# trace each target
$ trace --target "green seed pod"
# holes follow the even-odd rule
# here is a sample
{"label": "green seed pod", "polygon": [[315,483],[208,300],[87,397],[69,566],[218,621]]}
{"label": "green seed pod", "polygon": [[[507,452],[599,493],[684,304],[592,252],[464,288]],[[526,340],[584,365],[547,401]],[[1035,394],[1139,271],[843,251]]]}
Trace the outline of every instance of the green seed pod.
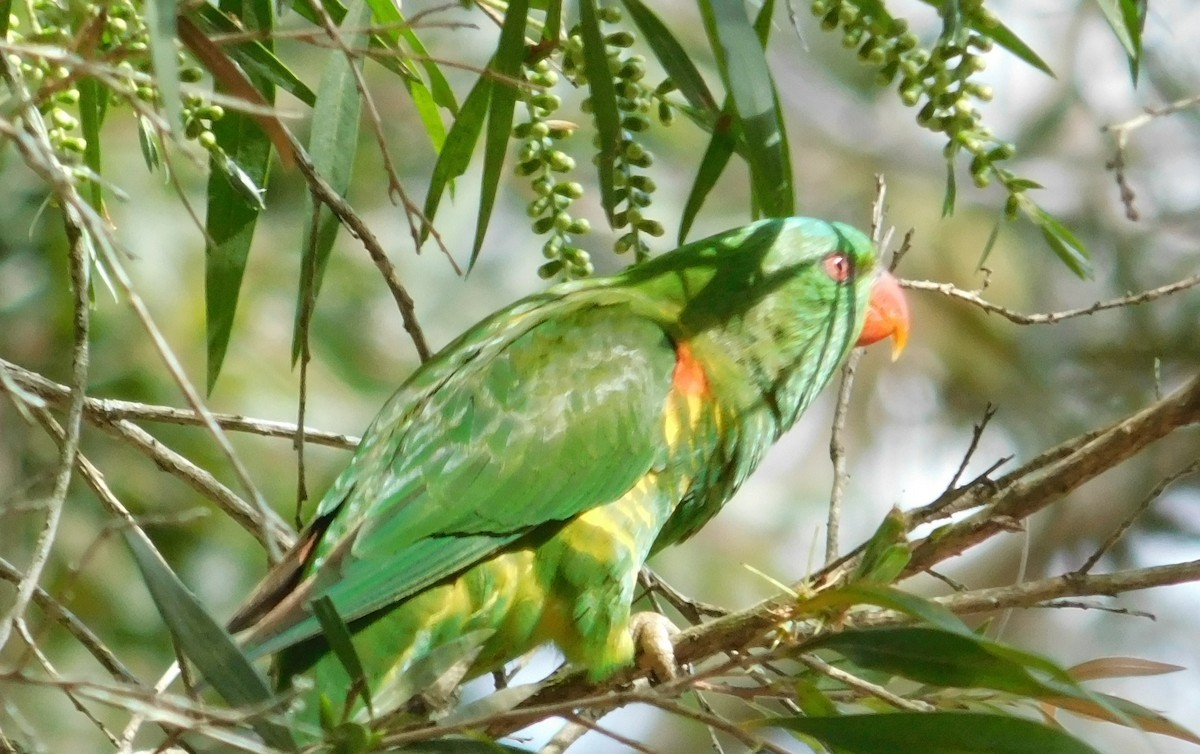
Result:
{"label": "green seed pod", "polygon": [[55,125],[66,131],[73,130],[79,126],[78,120],[69,113],[60,108],[53,108],[50,113],[51,119]]}
{"label": "green seed pod", "polygon": [[626,115],[621,122],[622,128],[632,132],[643,132],[649,130],[651,124],[649,120],[642,115]]}
{"label": "green seed pod", "polygon": [[217,139],[214,133],[210,130],[204,130],[198,136],[197,140],[200,145],[207,150],[210,150],[217,147]]}
{"label": "green seed pod", "polygon": [[607,46],[619,48],[627,48],[632,47],[636,40],[630,32],[622,30],[608,34],[604,37],[604,41]]}
{"label": "green seed pod", "polygon": [[576,165],[574,159],[562,151],[554,150],[549,153],[548,163],[551,170],[557,172],[568,172],[574,169]]}
{"label": "green seed pod", "polygon": [[653,193],[657,187],[653,179],[646,175],[638,174],[630,177],[629,182],[630,186],[638,190],[648,193]]}
{"label": "green seed pod", "polygon": [[577,199],[583,196],[584,190],[581,184],[577,182],[572,181],[570,182],[564,182],[556,184],[553,188],[553,193],[573,199]]}
{"label": "green seed pod", "polygon": [[644,219],[637,224],[637,228],[643,232],[654,237],[661,237],[666,232],[663,226],[660,222],[650,219]]}
{"label": "green seed pod", "polygon": [[611,5],[613,6],[603,6],[598,9],[597,15],[600,20],[605,23],[612,24],[619,23],[622,19],[622,12],[619,6]]}
{"label": "green seed pod", "polygon": [[537,160],[527,160],[529,161],[519,162],[514,168],[514,173],[518,176],[529,176],[539,171],[542,167],[541,161]]}
{"label": "green seed pod", "polygon": [[532,223],[532,229],[535,234],[540,235],[548,233],[555,225],[555,216],[545,216],[537,219]]}
{"label": "green seed pod", "polygon": [[591,229],[589,221],[582,218],[573,220],[567,232],[577,235],[580,235],[589,233]]}
{"label": "green seed pod", "polygon": [[552,260],[540,266],[537,271],[538,276],[543,279],[548,279],[553,277],[561,271],[563,267],[563,263],[559,260]]}
{"label": "green seed pod", "polygon": [[1014,220],[1018,217],[1020,210],[1020,203],[1019,194],[1010,194],[1006,201],[1004,210],[1005,216],[1008,220]]}
{"label": "green seed pod", "polygon": [[547,197],[541,196],[529,202],[526,208],[527,215],[532,218],[539,218],[549,207],[549,201]]}

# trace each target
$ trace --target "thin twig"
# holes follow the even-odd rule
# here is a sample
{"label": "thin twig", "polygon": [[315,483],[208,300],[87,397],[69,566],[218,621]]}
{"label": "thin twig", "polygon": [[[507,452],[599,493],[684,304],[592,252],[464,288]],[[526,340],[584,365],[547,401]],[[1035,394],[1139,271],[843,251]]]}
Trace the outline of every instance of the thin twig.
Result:
{"label": "thin twig", "polygon": [[1023,314],[986,300],[974,292],[960,289],[951,284],[928,281],[906,280],[900,281],[901,286],[909,289],[935,292],[970,303],[987,312],[997,314],[1018,325],[1040,325],[1053,324],[1066,319],[1093,314],[1104,310],[1142,304],[1195,286],[1200,284],[1200,273],[1159,287],[1105,301],[1098,301],[1089,306],[1056,312],[1031,314]]}
{"label": "thin twig", "polygon": [[983,417],[973,428],[971,440],[959,466],[949,482],[943,494],[944,495],[954,492],[957,488],[958,483],[977,449],[983,433],[996,412],[996,408],[989,402],[985,407]]}
{"label": "thin twig", "polygon": [[848,687],[865,694],[882,700],[899,709],[917,712],[932,712],[935,706],[921,700],[910,700],[895,694],[876,684],[867,681],[829,664],[812,655],[800,655],[796,659],[801,663],[813,670]]}
{"label": "thin twig", "polygon": [[[85,419],[95,424],[114,423],[123,420],[146,421],[189,426],[204,426],[204,419],[194,410],[115,399],[89,397],[84,402]],[[68,387],[0,358],[0,388],[7,387],[8,383],[54,405],[65,405],[69,403],[71,392]],[[213,413],[212,417],[223,429],[274,438],[295,439],[300,432],[294,423],[262,419],[224,413]],[[329,432],[306,426],[303,431],[306,442],[335,448],[353,450],[361,439],[353,435]]]}
{"label": "thin twig", "polygon": [[1126,156],[1129,136],[1132,132],[1145,126],[1154,120],[1200,104],[1200,94],[1181,99],[1157,108],[1146,107],[1142,114],[1120,123],[1104,125],[1100,131],[1114,133],[1115,151],[1113,158],[1105,166],[1114,171],[1126,217],[1133,222],[1141,218],[1134,204],[1136,195],[1126,176]]}
{"label": "thin twig", "polygon": [[363,220],[340,194],[334,190],[315,168],[311,158],[300,143],[292,136],[292,144],[298,166],[308,182],[310,190],[317,194],[322,202],[336,215],[344,226],[361,242],[383,277],[401,314],[403,325],[411,339],[421,360],[426,362],[432,354],[415,314],[415,303],[399,279],[395,269],[378,239]]}
{"label": "thin twig", "polygon": [[1080,567],[1076,573],[1087,574],[1107,552],[1111,550],[1130,529],[1142,515],[1148,511],[1153,504],[1170,485],[1182,478],[1200,471],[1200,457],[1184,467],[1162,479],[1130,513],[1121,523],[1089,557]]}
{"label": "thin twig", "polygon": [[52,186],[62,192],[62,220],[68,241],[68,258],[73,297],[71,393],[65,425],[65,435],[44,522],[33,549],[32,556],[11,608],[0,622],[0,650],[6,646],[14,628],[25,634],[24,614],[36,591],[56,538],[78,452],[89,365],[90,293],[90,272],[93,259],[89,233],[76,209],[67,199],[74,190],[69,171],[58,159],[44,123],[13,63],[6,56],[0,65],[10,89],[18,100],[21,116],[25,125],[26,148],[36,154],[43,169],[52,179]]}

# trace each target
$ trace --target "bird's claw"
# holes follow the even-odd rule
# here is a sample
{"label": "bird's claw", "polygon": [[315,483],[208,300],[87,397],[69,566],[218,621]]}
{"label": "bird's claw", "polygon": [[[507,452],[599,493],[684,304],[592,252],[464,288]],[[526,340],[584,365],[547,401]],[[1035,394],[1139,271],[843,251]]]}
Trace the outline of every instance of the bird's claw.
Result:
{"label": "bird's claw", "polygon": [[669,619],[657,612],[645,611],[633,614],[630,619],[630,632],[638,653],[637,660],[639,666],[651,671],[660,683],[672,680],[677,676],[678,666],[674,653],[673,638],[681,632]]}

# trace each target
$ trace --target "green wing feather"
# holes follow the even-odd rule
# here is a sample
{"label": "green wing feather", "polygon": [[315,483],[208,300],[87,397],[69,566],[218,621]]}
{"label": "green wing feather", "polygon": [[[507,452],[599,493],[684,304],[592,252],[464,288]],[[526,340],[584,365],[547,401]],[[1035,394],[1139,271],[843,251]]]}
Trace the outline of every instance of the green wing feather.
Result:
{"label": "green wing feather", "polygon": [[559,300],[501,313],[471,330],[397,392],[368,431],[355,457],[318,508],[316,521],[331,521],[303,574],[304,583],[254,627],[247,640],[248,649],[259,657],[315,636],[321,630],[305,605],[328,595],[343,619],[349,622],[389,606],[471,566],[540,527],[553,527],[587,509],[615,500],[630,489],[661,456],[661,421],[676,358],[673,344],[660,325],[621,306],[605,305],[577,294],[565,312]]}

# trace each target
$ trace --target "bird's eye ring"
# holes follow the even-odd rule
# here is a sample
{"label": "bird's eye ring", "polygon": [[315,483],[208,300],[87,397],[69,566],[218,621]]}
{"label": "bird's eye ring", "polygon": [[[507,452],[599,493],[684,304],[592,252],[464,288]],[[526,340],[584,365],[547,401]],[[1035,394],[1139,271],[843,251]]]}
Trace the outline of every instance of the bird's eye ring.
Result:
{"label": "bird's eye ring", "polygon": [[831,280],[840,284],[848,282],[852,276],[854,267],[852,258],[844,252],[838,251],[830,254],[824,258],[823,263],[824,270]]}

